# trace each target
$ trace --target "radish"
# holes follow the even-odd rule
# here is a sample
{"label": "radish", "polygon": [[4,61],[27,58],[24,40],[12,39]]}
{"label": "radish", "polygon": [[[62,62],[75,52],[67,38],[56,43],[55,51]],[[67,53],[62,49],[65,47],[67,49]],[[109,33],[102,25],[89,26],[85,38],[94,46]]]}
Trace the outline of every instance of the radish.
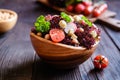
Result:
{"label": "radish", "polygon": [[68,23],[64,30],[67,34],[70,30],[74,32],[75,32],[77,28],[76,24],[72,22],[71,22],[69,23]]}

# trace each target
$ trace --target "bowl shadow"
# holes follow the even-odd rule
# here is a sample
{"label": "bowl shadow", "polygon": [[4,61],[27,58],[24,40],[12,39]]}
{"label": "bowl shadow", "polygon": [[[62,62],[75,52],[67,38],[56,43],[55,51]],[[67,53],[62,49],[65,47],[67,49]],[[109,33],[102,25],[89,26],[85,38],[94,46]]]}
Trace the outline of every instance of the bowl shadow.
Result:
{"label": "bowl shadow", "polygon": [[[72,76],[74,75],[72,74],[77,74],[78,66],[75,67],[70,69],[59,69],[52,66],[46,63],[39,58],[37,59],[36,57],[36,60],[33,66],[33,75],[32,80],[40,80],[38,79],[45,80],[53,80],[57,78],[58,79],[63,79],[63,80]],[[73,80],[75,78],[73,77],[69,80]]]}

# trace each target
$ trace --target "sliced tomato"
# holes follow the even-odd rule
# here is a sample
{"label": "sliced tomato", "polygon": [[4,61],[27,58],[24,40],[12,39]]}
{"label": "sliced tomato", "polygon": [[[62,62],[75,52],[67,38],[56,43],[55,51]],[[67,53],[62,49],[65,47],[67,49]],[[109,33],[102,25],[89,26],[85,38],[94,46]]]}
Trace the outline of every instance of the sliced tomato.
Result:
{"label": "sliced tomato", "polygon": [[56,29],[51,29],[49,33],[51,38],[53,42],[58,42],[62,41],[65,37],[65,35],[63,31],[64,30]]}
{"label": "sliced tomato", "polygon": [[95,57],[93,62],[95,67],[99,69],[103,69],[107,67],[108,65],[108,60],[105,56],[101,55],[99,55]]}

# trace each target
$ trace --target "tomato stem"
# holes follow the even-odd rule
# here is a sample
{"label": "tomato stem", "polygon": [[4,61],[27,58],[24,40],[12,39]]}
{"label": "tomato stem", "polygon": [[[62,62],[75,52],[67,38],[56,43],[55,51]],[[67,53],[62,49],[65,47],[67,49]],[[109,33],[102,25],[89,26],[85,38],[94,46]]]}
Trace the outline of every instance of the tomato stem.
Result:
{"label": "tomato stem", "polygon": [[101,58],[99,62],[102,63],[104,62],[101,62],[105,59],[104,58]]}

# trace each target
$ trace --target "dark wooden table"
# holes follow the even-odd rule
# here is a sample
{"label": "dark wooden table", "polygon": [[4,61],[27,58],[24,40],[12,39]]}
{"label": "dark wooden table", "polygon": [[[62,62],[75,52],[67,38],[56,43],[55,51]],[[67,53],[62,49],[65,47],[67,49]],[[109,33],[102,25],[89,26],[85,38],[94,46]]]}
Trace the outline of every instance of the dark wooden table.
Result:
{"label": "dark wooden table", "polygon": [[[120,80],[120,31],[116,31],[103,24],[101,24],[98,22],[95,23],[102,31],[101,41],[97,49],[91,57],[85,62],[78,67],[75,68],[70,70],[56,70],[49,67],[45,64],[41,62],[40,58],[35,54],[31,44],[29,34],[31,27],[32,27],[35,20],[39,15],[44,14],[42,15],[51,14],[59,14],[59,12],[45,6],[41,4],[37,4],[36,1],[37,0],[0,0],[0,8],[9,9],[16,11],[18,13],[18,17],[19,17],[16,25],[12,30],[4,34],[1,34],[0,37],[0,80]],[[106,69],[102,70],[98,70],[94,69],[94,66],[92,62],[93,59],[97,54],[101,54],[105,56],[109,59],[109,65]],[[120,19],[120,10],[119,5],[120,7],[120,1],[118,0],[106,0],[109,6],[109,10],[115,11],[117,14],[116,18],[119,19]]]}

